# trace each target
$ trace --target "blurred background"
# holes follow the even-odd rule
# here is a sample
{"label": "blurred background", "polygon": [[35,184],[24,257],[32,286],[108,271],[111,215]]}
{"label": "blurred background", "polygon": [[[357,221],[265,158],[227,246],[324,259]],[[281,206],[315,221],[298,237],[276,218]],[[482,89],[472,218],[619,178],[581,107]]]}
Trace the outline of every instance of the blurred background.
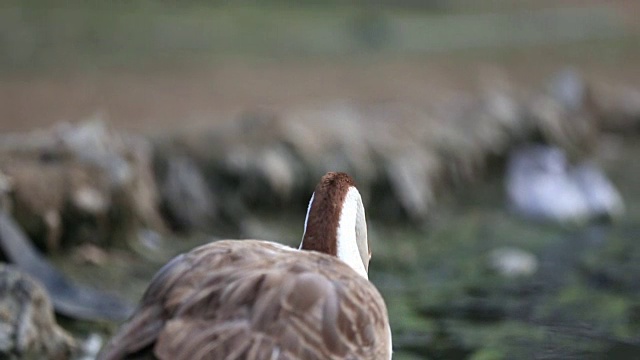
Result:
{"label": "blurred background", "polygon": [[[636,359],[640,353],[640,174],[640,22],[640,3],[632,0],[534,0],[263,1],[78,1],[4,0],[0,6],[0,228],[0,244],[7,267],[0,274],[0,309],[30,309],[28,314],[47,314],[52,311],[33,299],[49,297],[57,316],[45,324],[27,316],[7,317],[0,337],[19,339],[0,344],[2,354],[36,354],[41,357],[92,359],[137,302],[153,274],[173,255],[217,238],[256,238],[296,245],[301,237],[307,202],[318,179],[327,171],[348,171],[356,180],[365,199],[373,257],[369,276],[386,299],[393,331],[395,359]],[[14,287],[24,282],[35,282],[27,297]],[[33,329],[28,336],[18,328]]]}

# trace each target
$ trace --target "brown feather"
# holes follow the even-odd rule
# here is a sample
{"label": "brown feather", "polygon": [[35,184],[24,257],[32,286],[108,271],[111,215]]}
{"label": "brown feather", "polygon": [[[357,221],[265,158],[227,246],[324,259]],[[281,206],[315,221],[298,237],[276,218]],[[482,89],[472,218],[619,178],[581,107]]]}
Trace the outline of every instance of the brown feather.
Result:
{"label": "brown feather", "polygon": [[321,180],[314,191],[314,198],[307,218],[308,221],[302,244],[302,250],[312,250],[335,256],[337,255],[337,229],[344,201],[350,187],[355,186],[353,179],[345,173],[328,172]]}
{"label": "brown feather", "polygon": [[127,359],[145,355],[159,359],[192,360],[217,359],[390,359],[389,348],[387,311],[383,300],[373,285],[337,258],[320,253],[294,250],[272,243],[254,240],[238,241],[218,241],[198,248],[171,261],[154,277],[136,313],[112,340],[99,358],[106,360]]}
{"label": "brown feather", "polygon": [[373,285],[353,268],[337,258],[337,230],[347,193],[355,185],[351,177],[343,173],[327,173],[314,191],[314,198],[310,206],[302,247],[303,251],[294,250],[275,243],[253,240],[215,242],[195,249],[172,260],[157,273],[146,292],[137,311],[105,348],[99,359],[108,360],[141,358],[150,359],[200,360],[209,359],[287,360],[292,359],[324,360],[339,359],[390,359],[390,335],[386,308],[383,299]]}

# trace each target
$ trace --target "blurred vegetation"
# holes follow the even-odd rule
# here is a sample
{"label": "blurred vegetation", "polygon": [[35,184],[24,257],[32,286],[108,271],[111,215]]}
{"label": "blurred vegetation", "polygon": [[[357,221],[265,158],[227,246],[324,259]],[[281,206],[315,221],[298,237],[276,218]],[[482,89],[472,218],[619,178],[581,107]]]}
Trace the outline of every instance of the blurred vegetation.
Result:
{"label": "blurred vegetation", "polygon": [[628,51],[627,45],[638,41],[638,33],[625,25],[615,7],[595,4],[580,7],[538,8],[536,2],[524,1],[515,9],[512,1],[493,1],[481,6],[470,0],[444,1],[356,1],[347,3],[335,1],[207,1],[197,0],[179,2],[142,0],[105,2],[76,0],[47,2],[38,0],[8,0],[0,6],[0,67],[9,70],[39,67],[86,67],[156,63],[188,63],[232,57],[272,58],[279,59],[295,57],[323,56],[336,57],[363,54],[426,54],[434,52],[505,48],[574,42],[583,42],[614,41],[620,44],[618,51]]}

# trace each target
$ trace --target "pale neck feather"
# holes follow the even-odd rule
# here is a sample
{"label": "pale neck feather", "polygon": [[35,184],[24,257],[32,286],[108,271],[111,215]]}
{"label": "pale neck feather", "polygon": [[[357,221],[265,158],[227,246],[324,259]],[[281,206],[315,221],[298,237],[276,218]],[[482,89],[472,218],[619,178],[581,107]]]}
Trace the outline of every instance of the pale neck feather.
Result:
{"label": "pale neck feather", "polygon": [[303,241],[301,241],[299,248],[300,249],[302,249],[303,242],[304,240],[304,236],[306,233],[309,216],[314,199],[315,195],[315,191],[312,195],[310,200],[305,218],[303,236]]}
{"label": "pale neck feather", "polygon": [[[327,229],[327,231],[336,231],[336,256],[355,270],[359,274],[368,279],[368,275],[367,271],[369,259],[369,255],[367,237],[367,232],[364,208],[360,194],[356,188],[352,186],[348,191],[343,202],[339,220],[336,229]],[[315,192],[310,200],[305,220],[305,227],[303,235],[303,240],[300,245],[299,249],[302,249],[312,206],[315,196]]]}
{"label": "pale neck feather", "polygon": [[[364,227],[364,234],[362,234],[362,225],[364,222],[364,209],[359,191],[354,187],[350,187],[344,202],[337,231],[337,257],[349,265],[361,275],[368,279],[368,275],[359,246],[366,245],[366,224]],[[365,236],[364,244],[359,236]]]}

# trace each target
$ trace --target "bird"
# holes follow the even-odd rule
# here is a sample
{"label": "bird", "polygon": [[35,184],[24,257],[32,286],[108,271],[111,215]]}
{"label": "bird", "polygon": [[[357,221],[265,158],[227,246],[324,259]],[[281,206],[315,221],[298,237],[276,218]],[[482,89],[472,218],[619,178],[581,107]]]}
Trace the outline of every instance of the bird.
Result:
{"label": "bird", "polygon": [[563,149],[554,146],[539,144],[527,144],[514,149],[507,162],[506,187],[510,208],[515,213],[533,220],[544,221],[551,221],[562,224],[582,224],[597,220],[611,220],[620,217],[624,212],[624,202],[621,195],[602,170],[592,161],[582,160],[576,164],[570,162],[566,153]]}
{"label": "bird", "polygon": [[383,297],[368,278],[368,267],[371,256],[363,201],[353,179],[347,173],[329,172],[322,177],[311,197],[307,210],[301,244],[297,249],[279,243],[261,240],[219,240],[203,245],[172,259],[155,274],[133,315],[116,333],[100,354],[100,360],[137,359],[171,359],[175,360],[234,359],[262,360],[392,359],[392,341],[387,309]]}

